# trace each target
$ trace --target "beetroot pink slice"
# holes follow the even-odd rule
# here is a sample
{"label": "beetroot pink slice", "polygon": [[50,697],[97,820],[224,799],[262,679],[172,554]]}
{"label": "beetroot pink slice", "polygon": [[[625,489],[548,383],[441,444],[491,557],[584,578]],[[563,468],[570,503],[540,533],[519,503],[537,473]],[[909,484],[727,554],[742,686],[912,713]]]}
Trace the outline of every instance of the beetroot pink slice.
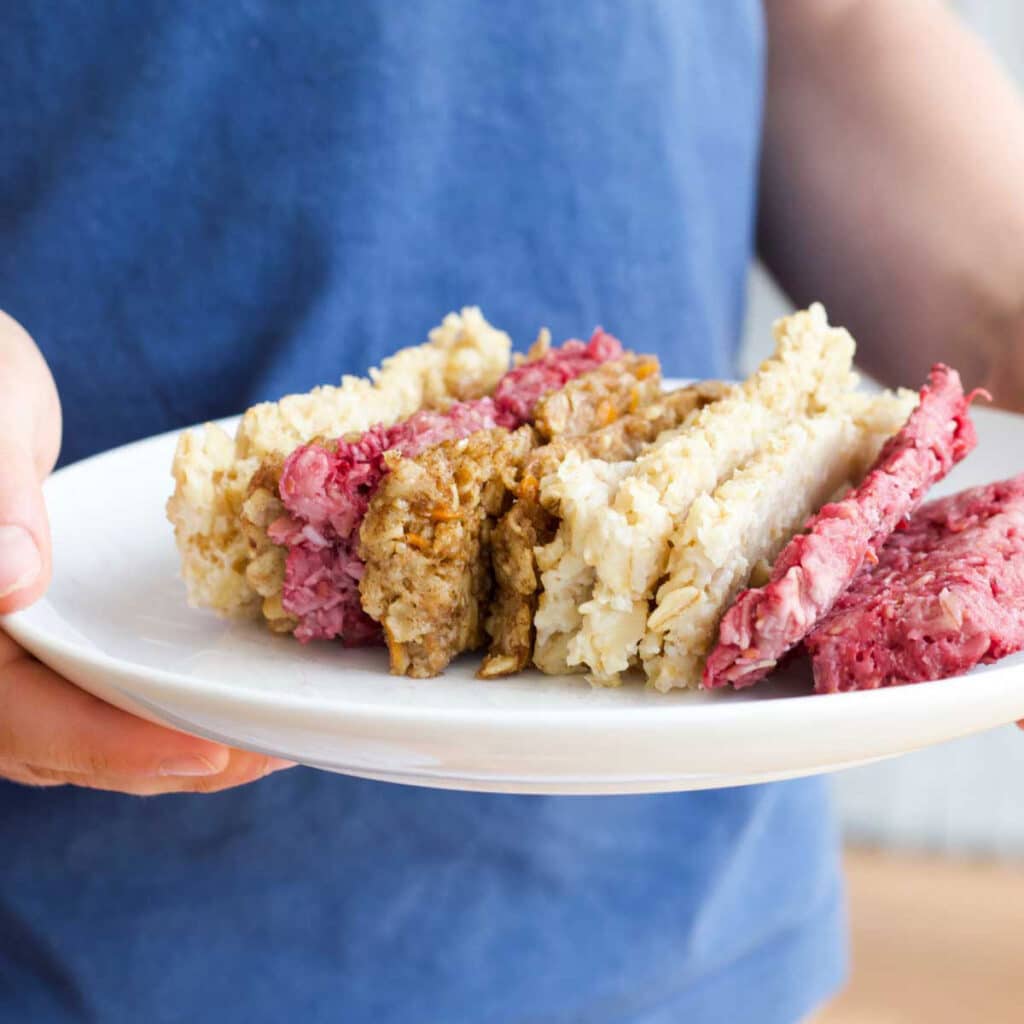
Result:
{"label": "beetroot pink slice", "polygon": [[765,676],[785,653],[800,643],[833,606],[865,562],[873,562],[891,532],[917,508],[932,485],[976,446],[976,433],[967,411],[974,394],[965,395],[957,371],[939,363],[932,370],[917,407],[901,430],[889,440],[861,484],[840,501],[824,506],[780,553],[768,584],[741,593],[722,619],[718,643],[708,658],[701,681],[707,689],[731,684],[738,688],[752,685]]}

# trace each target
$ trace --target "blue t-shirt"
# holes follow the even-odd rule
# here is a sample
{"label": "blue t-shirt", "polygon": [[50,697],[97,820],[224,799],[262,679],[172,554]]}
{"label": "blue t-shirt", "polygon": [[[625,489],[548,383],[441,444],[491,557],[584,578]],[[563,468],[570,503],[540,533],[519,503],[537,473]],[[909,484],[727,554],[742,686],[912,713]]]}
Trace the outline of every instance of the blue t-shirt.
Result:
{"label": "blue t-shirt", "polygon": [[[545,323],[559,339],[603,325],[636,349],[659,353],[669,373],[719,376],[732,370],[751,244],[763,68],[762,14],[755,0],[692,4],[669,0],[517,0],[227,2],[57,0],[8,10],[0,85],[0,303],[31,330],[52,366],[65,406],[64,462],[130,439],[239,410],[247,404],[363,370],[397,347],[419,342],[447,310],[473,302],[522,346]],[[632,799],[504,797],[409,789],[296,768],[232,793],[141,799],[76,789],[34,790],[0,782],[0,1021],[223,1022],[731,1022],[790,1024],[832,992],[843,974],[842,907],[833,824],[818,781]]]}

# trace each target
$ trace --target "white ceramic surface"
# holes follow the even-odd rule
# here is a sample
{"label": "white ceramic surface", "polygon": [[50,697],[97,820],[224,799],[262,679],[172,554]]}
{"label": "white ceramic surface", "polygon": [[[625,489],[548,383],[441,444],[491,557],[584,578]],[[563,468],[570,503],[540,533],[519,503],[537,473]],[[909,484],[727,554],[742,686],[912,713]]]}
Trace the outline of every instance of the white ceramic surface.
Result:
{"label": "white ceramic surface", "polygon": [[[809,679],[800,668],[744,694],[657,694],[631,684],[616,690],[594,690],[579,677],[549,678],[533,672],[500,682],[474,679],[475,657],[463,658],[438,680],[413,680],[388,676],[384,651],[348,651],[335,644],[301,645],[251,624],[228,623],[186,606],[170,528],[163,514],[175,435],[164,435],[109,452],[58,472],[46,484],[54,537],[55,579],[46,600],[3,621],[4,628],[37,656],[76,683],[116,705],[202,735],[340,772],[398,782],[459,789],[530,793],[630,793],[709,788],[829,771],[894,755],[1024,717],[1024,655],[981,668],[967,677],[883,691],[825,696],[807,695]],[[977,415],[983,444],[942,488],[946,490],[1010,475],[1024,464],[1024,418],[982,411]]]}

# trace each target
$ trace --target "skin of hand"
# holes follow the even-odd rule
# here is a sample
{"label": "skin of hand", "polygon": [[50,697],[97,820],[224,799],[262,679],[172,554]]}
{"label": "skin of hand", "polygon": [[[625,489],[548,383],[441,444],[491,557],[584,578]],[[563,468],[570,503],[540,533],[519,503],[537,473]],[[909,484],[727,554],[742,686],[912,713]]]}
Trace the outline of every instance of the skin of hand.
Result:
{"label": "skin of hand", "polygon": [[[244,784],[291,765],[287,762],[225,746],[152,724],[105,703],[54,673],[0,630],[0,778],[35,786],[73,785],[140,795],[176,792],[213,792]],[[18,323],[0,311],[0,615],[28,606],[46,591],[51,571],[50,535],[41,485],[57,459],[61,433],[61,410],[54,382],[39,349]]]}
{"label": "skin of hand", "polygon": [[858,341],[858,357],[866,370],[884,383],[918,387],[936,360],[959,368],[967,387],[985,386],[1000,406],[1024,412],[1024,103],[1018,90],[977,37],[939,0],[765,0],[768,53],[763,154],[760,169],[759,251],[771,272],[797,304],[820,298],[834,322],[847,326]]}

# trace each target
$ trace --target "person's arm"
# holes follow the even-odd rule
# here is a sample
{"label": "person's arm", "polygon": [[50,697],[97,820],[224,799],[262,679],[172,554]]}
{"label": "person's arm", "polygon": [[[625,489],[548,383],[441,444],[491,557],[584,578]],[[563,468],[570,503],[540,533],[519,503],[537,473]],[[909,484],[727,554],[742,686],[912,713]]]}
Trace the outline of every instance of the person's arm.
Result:
{"label": "person's arm", "polygon": [[[19,647],[0,630],[0,779],[40,786],[71,784],[143,795],[187,790],[210,792],[252,781],[283,765],[261,755],[243,752],[151,724],[110,706],[64,680]],[[50,576],[50,538],[41,484],[56,460],[60,439],[60,405],[50,372],[30,336],[14,321],[0,312],[0,615],[23,608],[44,593]]]}
{"label": "person's arm", "polygon": [[919,385],[932,362],[944,360],[961,369],[967,386],[985,385],[1000,404],[1024,409],[1024,102],[981,43],[937,0],[766,0],[768,66],[758,242],[764,262],[795,302],[821,298],[834,321],[848,326],[858,341],[859,357],[865,368],[887,384]]}

